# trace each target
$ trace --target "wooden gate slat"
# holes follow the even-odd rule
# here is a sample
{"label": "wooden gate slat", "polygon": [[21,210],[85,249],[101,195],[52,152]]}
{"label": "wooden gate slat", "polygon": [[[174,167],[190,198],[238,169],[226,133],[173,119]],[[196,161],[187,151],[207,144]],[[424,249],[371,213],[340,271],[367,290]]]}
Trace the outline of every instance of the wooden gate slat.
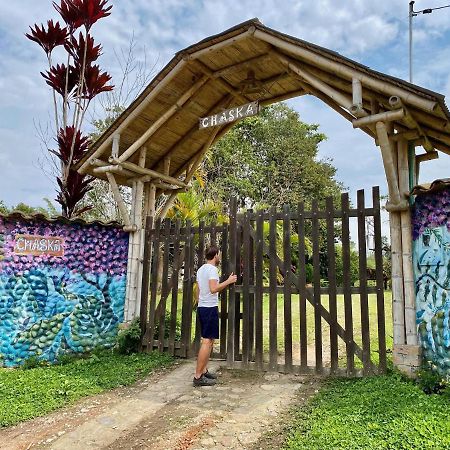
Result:
{"label": "wooden gate slat", "polygon": [[250,340],[249,342],[250,334],[250,329],[249,331],[250,323],[249,293],[250,271],[250,238],[249,233],[250,223],[248,214],[245,214],[243,224],[243,284],[242,305],[243,309],[242,332],[242,363],[245,368],[248,364],[249,360]]}
{"label": "wooden gate slat", "polygon": [[[235,334],[234,339],[234,348],[235,360],[242,360],[241,345],[241,323],[242,315],[241,306],[242,308],[241,299],[241,290],[235,290],[235,325],[234,330]],[[236,285],[242,285],[241,261],[242,243],[242,236],[243,228],[241,223],[238,220],[236,223],[237,226],[236,231],[236,256],[235,265],[237,278]]]}
{"label": "wooden gate slat", "polygon": [[[277,336],[277,266],[273,257],[269,258],[269,341],[269,366],[271,370],[276,370],[278,365]],[[276,211],[273,206],[270,211],[269,228],[269,255],[277,255],[276,240],[276,228],[277,224],[276,217]]]}
{"label": "wooden gate slat", "polygon": [[256,221],[256,236],[254,239],[256,246],[255,280],[255,359],[258,369],[262,371],[263,365],[263,261],[264,257],[263,248],[264,241],[263,228],[263,212],[259,210]]}
{"label": "wooden gate slat", "polygon": [[[228,317],[227,352],[227,366],[232,368],[235,358],[235,351],[234,353],[235,346],[234,342],[235,334],[235,285],[231,284],[229,290]],[[236,221],[237,209],[237,203],[235,198],[233,198],[230,207],[230,225],[229,248],[229,271],[236,273],[236,243],[237,225]]]}
{"label": "wooden gate slat", "polygon": [[[227,303],[228,295],[228,289],[223,289],[220,294],[220,352],[221,358],[226,358],[227,330],[227,321],[228,307]],[[221,242],[222,264],[221,262],[222,274],[221,281],[224,281],[229,275],[228,243],[228,225],[223,223],[221,230],[221,234],[222,238]]]}
{"label": "wooden gate slat", "polygon": [[148,338],[147,333],[148,310],[150,278],[152,243],[152,235],[151,231],[153,226],[153,217],[147,215],[146,219],[144,243],[143,266],[141,295],[140,316],[140,325],[142,333],[141,342],[143,348],[147,343]]}
{"label": "wooden gate slat", "polygon": [[181,222],[179,219],[175,222],[174,239],[174,251],[173,268],[171,278],[172,295],[171,302],[171,309],[168,352],[174,356],[175,354],[175,344],[177,324],[178,300],[179,263],[180,255],[180,232]]}
{"label": "wooden gate slat", "polygon": [[188,290],[187,294],[188,298],[187,306],[188,304],[187,325],[190,332],[188,335],[189,339],[187,342],[187,357],[191,357],[194,350],[194,344],[192,336],[193,295],[193,285],[195,278],[195,235],[191,229],[190,238],[190,254],[189,267]]}
{"label": "wooden gate slat", "polygon": [[321,321],[322,317],[321,310],[322,305],[321,303],[320,280],[320,255],[319,232],[318,205],[317,200],[313,200],[312,205],[312,217],[313,215],[312,223],[313,257],[313,275],[314,307],[315,341],[315,356],[316,372],[321,373],[323,368],[322,351],[322,325]]}
{"label": "wooden gate slat", "polygon": [[[254,355],[255,351],[254,347],[255,343],[255,296],[254,289],[252,291],[250,288],[249,293],[249,348],[249,360],[254,362]],[[254,240],[250,234],[250,229],[252,226],[251,222],[249,222],[249,238],[250,242],[249,257],[249,282],[250,286],[254,288],[255,285],[255,244]]]}
{"label": "wooden gate slat", "polygon": [[387,364],[386,359],[386,345],[385,322],[384,278],[381,233],[380,200],[379,187],[374,187],[372,191],[374,214],[375,255],[376,273],[377,303],[378,346],[379,358],[379,373],[385,373]]}
{"label": "wooden gate slat", "polygon": [[335,238],[334,215],[334,208],[333,197],[326,198],[327,226],[327,246],[328,268],[329,296],[329,309],[331,318],[330,331],[330,346],[331,368],[331,373],[335,372],[338,366],[338,337],[336,328],[338,319],[337,314],[336,276],[335,253]]}
{"label": "wooden gate slat", "polygon": [[152,268],[150,291],[150,303],[148,323],[147,327],[148,331],[148,338],[147,351],[153,351],[154,340],[155,326],[155,318],[157,295],[158,276],[159,254],[161,225],[161,221],[158,217],[155,224],[155,231],[154,236]]}
{"label": "wooden gate slat", "polygon": [[[264,243],[264,250],[265,254],[269,256],[269,260],[273,260],[275,265],[281,269],[284,263],[279,259],[277,255],[270,255],[269,250],[269,246]],[[328,310],[321,304],[320,307],[320,312],[324,320],[329,324],[331,324],[331,317]],[[352,339],[352,344],[354,349],[354,353],[362,360],[362,350],[358,344]],[[337,327],[337,332],[339,337],[345,341],[346,339],[346,331],[338,322]],[[312,295],[306,290],[306,298],[310,304],[314,307],[314,296]],[[293,280],[295,285],[299,290],[299,281],[296,279]],[[254,235],[254,231],[250,230],[251,235]]]}
{"label": "wooden gate slat", "polygon": [[290,210],[288,205],[285,205],[283,209],[283,250],[284,266],[283,270],[284,274],[284,282],[283,291],[284,303],[284,328],[285,370],[291,373],[293,368],[292,351],[292,313],[291,296],[292,272],[291,245],[291,233]]}
{"label": "wooden gate slat", "polygon": [[304,209],[304,204],[300,203],[297,210],[298,240],[298,249],[299,255],[298,259],[299,289],[299,304],[300,326],[300,365],[303,370],[305,370],[307,366],[307,339],[306,294],[306,267],[305,236]]}
{"label": "wooden gate slat", "polygon": [[191,335],[191,329],[189,325],[189,320],[188,315],[190,314],[189,299],[189,293],[188,293],[190,277],[191,245],[191,222],[188,220],[186,224],[185,230],[184,265],[183,287],[182,302],[182,320],[181,339],[180,352],[182,357],[187,357],[189,350]]}
{"label": "wooden gate slat", "polygon": [[363,355],[363,371],[365,375],[369,374],[371,370],[370,357],[370,339],[369,316],[367,285],[367,259],[365,214],[364,207],[365,205],[364,190],[357,190],[357,197],[358,221],[358,236],[359,258],[360,301],[361,315],[361,326]]}
{"label": "wooden gate slat", "polygon": [[[351,275],[350,270],[343,270],[344,307],[345,321],[345,338],[346,348],[347,370],[348,375],[354,375],[354,363],[355,345],[353,331],[353,312],[352,305],[351,282]],[[349,198],[348,193],[344,193],[341,195],[342,221],[342,253],[343,267],[350,267],[350,242],[349,219]]]}
{"label": "wooden gate slat", "polygon": [[[199,224],[198,241],[197,264],[197,270],[201,267],[204,261],[205,257],[204,255],[205,251],[205,244],[204,242],[205,238],[205,234],[204,229],[205,225],[203,221],[200,221]],[[200,323],[199,318],[197,313],[195,316],[195,327],[194,350],[196,355],[199,351],[200,345],[201,335]]]}
{"label": "wooden gate slat", "polygon": [[168,284],[169,255],[170,235],[170,227],[171,223],[169,219],[165,218],[164,221],[164,229],[163,252],[163,267],[161,289],[161,296],[159,308],[159,331],[158,335],[159,345],[159,351],[164,352],[165,330],[166,300],[170,291]]}

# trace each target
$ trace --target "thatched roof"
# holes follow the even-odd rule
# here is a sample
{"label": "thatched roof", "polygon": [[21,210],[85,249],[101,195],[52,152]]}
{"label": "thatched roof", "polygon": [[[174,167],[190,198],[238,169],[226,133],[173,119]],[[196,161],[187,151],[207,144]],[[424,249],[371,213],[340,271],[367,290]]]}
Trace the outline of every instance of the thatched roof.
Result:
{"label": "thatched roof", "polygon": [[[125,185],[134,176],[146,174],[145,170],[138,172],[133,171],[139,164],[139,148],[146,147],[145,164],[142,152],[140,166],[177,177],[201,156],[205,147],[213,143],[229,128],[229,124],[214,128],[199,129],[199,118],[258,99],[262,105],[306,94],[318,97],[375,139],[374,124],[360,123],[355,120],[383,112],[404,110],[393,123],[397,132],[424,145],[427,151],[436,155],[435,149],[450,154],[450,115],[442,95],[368,68],[337,53],[266,27],[257,18],[238,25],[222,33],[207,38],[177,53],[137,98],[95,143],[78,167],[81,172],[90,173],[103,178],[107,172],[93,169],[106,165],[112,151],[114,136],[121,134],[115,145],[116,164],[128,149],[126,161],[134,165],[116,170],[116,179]],[[243,81],[250,76],[250,69],[261,87],[259,92],[253,93],[242,91]],[[360,80],[362,98],[358,108],[353,109],[355,86],[352,90],[352,79]]]}

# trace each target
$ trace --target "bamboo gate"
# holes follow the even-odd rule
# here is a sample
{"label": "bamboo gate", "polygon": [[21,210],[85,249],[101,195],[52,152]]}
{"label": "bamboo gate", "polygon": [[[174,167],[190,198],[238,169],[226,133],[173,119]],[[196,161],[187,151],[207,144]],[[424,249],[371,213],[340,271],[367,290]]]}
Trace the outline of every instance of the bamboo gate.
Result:
{"label": "bamboo gate", "polygon": [[[182,357],[194,356],[200,345],[199,327],[193,302],[193,285],[197,268],[203,263],[205,246],[212,244],[219,246],[222,252],[222,279],[232,272],[238,275],[237,283],[219,294],[220,338],[212,356],[226,360],[227,366],[292,373],[331,373],[348,375],[382,373],[386,370],[386,342],[384,288],[379,188],[372,189],[372,206],[366,207],[364,191],[358,191],[356,208],[350,208],[348,194],[342,193],[340,209],[336,209],[331,198],[326,199],[324,210],[314,201],[308,212],[301,203],[294,211],[285,206],[280,210],[237,213],[236,201],[231,203],[228,223],[192,226],[189,221],[182,227],[180,221],[146,219],[143,282],[141,307],[142,345],[147,352],[155,349]],[[352,286],[351,267],[350,219],[357,222],[358,238],[358,266],[359,282]],[[367,267],[366,218],[373,219],[375,269]],[[342,282],[338,286],[336,268],[336,242],[342,247]],[[307,283],[307,274],[305,261],[312,262],[312,283]],[[369,296],[373,311],[369,314]],[[375,278],[370,286],[368,277]]]}

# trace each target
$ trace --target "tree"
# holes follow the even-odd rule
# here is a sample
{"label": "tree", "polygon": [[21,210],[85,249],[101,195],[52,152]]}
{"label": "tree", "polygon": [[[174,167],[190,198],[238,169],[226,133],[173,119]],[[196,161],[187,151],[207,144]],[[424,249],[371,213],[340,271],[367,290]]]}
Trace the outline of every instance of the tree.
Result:
{"label": "tree", "polygon": [[301,122],[298,113],[285,104],[281,103],[263,109],[259,116],[246,119],[234,126],[208,153],[203,166],[207,179],[205,193],[207,197],[225,199],[236,196],[242,206],[252,207],[263,206],[278,206],[286,203],[294,207],[302,200],[309,206],[313,198],[322,200],[329,196],[337,197],[342,189],[342,184],[335,180],[336,169],[332,165],[330,160],[318,159],[318,145],[327,137],[318,131],[318,125],[311,125]]}
{"label": "tree", "polygon": [[48,217],[54,217],[58,215],[58,213],[55,207],[48,198],[44,198],[45,207],[41,206],[35,207],[21,202],[16,205],[10,208],[3,202],[5,201],[0,200],[0,215],[7,215],[14,212],[20,212],[26,215],[42,214]]}
{"label": "tree", "polygon": [[[94,40],[90,33],[92,26],[99,20],[110,15],[111,6],[107,6],[108,0],[61,0],[59,4],[53,3],[55,9],[61,17],[65,25],[61,25],[58,21],[48,20],[47,26],[35,24],[26,35],[27,38],[37,43],[45,52],[50,70],[41,73],[46,82],[52,89],[57,150],[48,149],[48,151],[57,157],[60,163],[60,171],[57,181],[59,189],[56,200],[61,205],[63,215],[70,218],[79,215],[90,207],[79,208],[78,204],[90,188],[92,177],[77,173],[73,168],[82,158],[88,150],[89,138],[81,132],[84,118],[87,110],[92,101],[98,94],[112,90],[113,86],[108,84],[111,78],[107,72],[101,72],[99,65],[95,63],[101,54],[101,45],[95,45]],[[59,46],[65,53],[65,62],[53,64],[53,50]]]}

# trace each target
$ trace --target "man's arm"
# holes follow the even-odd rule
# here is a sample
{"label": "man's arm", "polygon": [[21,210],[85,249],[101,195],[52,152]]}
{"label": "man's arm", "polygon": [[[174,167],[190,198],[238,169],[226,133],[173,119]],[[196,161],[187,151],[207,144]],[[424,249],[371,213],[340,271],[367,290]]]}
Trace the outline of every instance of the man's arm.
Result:
{"label": "man's arm", "polygon": [[231,273],[227,280],[226,280],[221,283],[217,282],[219,281],[215,279],[210,279],[209,281],[209,285],[210,291],[212,294],[221,292],[223,290],[229,285],[235,283],[237,280],[237,276],[232,273]]}

